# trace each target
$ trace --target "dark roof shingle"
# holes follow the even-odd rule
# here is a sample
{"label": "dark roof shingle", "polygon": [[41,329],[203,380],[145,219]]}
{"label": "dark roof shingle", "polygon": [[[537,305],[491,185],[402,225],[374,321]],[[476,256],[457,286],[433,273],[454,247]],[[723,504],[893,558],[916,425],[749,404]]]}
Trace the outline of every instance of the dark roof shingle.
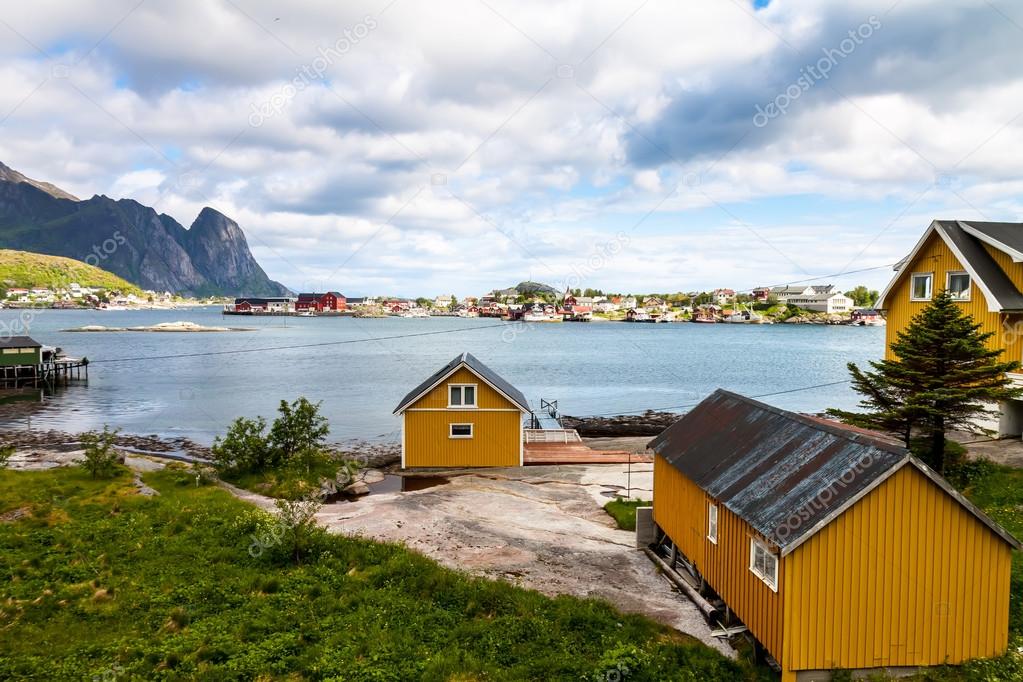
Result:
{"label": "dark roof shingle", "polygon": [[17,348],[26,347],[41,348],[43,345],[28,336],[12,336],[0,335],[0,348]]}
{"label": "dark roof shingle", "polygon": [[906,451],[883,436],[788,412],[727,391],[718,390],[654,439],[649,447],[704,491],[787,554],[906,463],[912,463],[1006,541],[1018,547],[1017,541]]}
{"label": "dark roof shingle", "polygon": [[462,353],[457,356],[407,394],[395,409],[393,413],[398,413],[407,407],[425,392],[454,371],[463,364],[480,377],[510,399],[526,412],[530,411],[527,398],[522,393],[470,353]]}

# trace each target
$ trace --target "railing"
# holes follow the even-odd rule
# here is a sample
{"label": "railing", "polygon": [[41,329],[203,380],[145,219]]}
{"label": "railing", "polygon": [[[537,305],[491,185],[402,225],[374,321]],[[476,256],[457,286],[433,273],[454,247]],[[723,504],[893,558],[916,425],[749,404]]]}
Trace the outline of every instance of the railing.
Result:
{"label": "railing", "polygon": [[524,433],[525,443],[558,443],[581,442],[581,438],[575,429],[524,429]]}

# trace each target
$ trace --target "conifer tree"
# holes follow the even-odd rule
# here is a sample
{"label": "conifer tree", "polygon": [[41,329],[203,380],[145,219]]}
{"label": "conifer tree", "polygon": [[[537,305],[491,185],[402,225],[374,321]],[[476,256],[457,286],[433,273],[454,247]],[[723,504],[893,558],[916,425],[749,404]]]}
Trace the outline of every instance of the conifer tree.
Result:
{"label": "conifer tree", "polygon": [[854,363],[848,364],[854,389],[863,396],[860,402],[863,412],[850,412],[832,409],[827,412],[853,425],[895,433],[910,447],[915,433],[924,436],[928,445],[922,455],[928,465],[943,474],[946,465],[945,436],[949,430],[967,426],[978,417],[995,413],[998,402],[1023,396],[1023,389],[1013,387],[1005,374],[1019,369],[1019,362],[1001,360],[1002,350],[992,350],[985,345],[993,333],[980,331],[981,326],[959,307],[949,292],[941,292],[927,307],[914,317],[891,345],[893,358],[870,363],[873,371],[863,371]]}

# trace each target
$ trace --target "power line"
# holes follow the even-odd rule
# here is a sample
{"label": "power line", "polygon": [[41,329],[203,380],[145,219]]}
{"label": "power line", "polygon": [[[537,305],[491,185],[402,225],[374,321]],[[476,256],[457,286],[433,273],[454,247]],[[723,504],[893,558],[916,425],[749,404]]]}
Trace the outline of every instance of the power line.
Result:
{"label": "power line", "polygon": [[[659,412],[691,408],[701,404],[698,402],[687,404],[637,410],[628,410],[605,413],[597,413],[579,416],[580,418],[637,414],[641,414],[648,411]],[[850,379],[831,382],[766,393],[747,397],[757,399],[811,390],[838,385],[850,383]]]}
{"label": "power line", "polygon": [[344,345],[350,344],[411,338],[503,327],[507,328],[509,323],[501,323],[489,325],[397,335],[302,344],[264,347],[235,349],[166,355],[92,360],[88,364],[132,362],[143,361],[201,357],[299,349]]}

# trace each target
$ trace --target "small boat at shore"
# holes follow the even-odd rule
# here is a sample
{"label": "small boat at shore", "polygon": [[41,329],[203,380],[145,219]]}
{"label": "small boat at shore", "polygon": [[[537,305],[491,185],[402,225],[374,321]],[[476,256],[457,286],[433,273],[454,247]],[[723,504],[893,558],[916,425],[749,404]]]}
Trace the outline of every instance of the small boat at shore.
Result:
{"label": "small boat at shore", "polygon": [[771,324],[772,322],[753,310],[751,306],[747,306],[725,317],[723,321],[732,324]]}

